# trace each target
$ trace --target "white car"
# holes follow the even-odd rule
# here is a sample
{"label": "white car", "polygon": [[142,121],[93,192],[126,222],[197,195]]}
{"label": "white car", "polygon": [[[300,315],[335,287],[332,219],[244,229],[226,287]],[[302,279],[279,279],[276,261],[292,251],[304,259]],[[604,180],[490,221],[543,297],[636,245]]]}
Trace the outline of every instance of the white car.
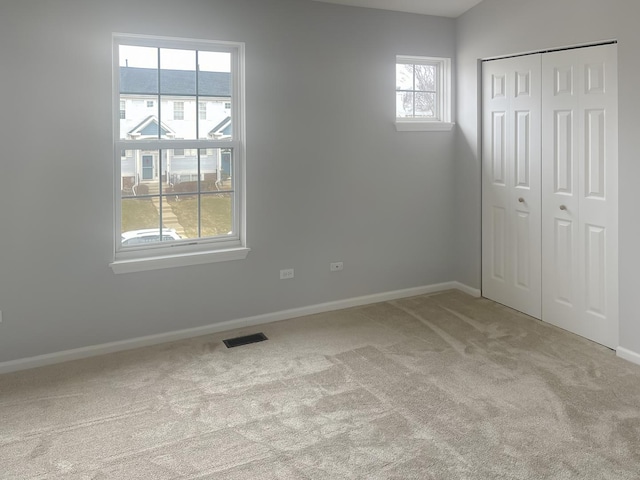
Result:
{"label": "white car", "polygon": [[135,245],[149,243],[153,243],[161,241],[169,241],[180,240],[181,238],[174,229],[163,228],[162,231],[162,238],[160,238],[159,229],[143,229],[125,232],[121,234],[122,241],[122,245],[125,246]]}

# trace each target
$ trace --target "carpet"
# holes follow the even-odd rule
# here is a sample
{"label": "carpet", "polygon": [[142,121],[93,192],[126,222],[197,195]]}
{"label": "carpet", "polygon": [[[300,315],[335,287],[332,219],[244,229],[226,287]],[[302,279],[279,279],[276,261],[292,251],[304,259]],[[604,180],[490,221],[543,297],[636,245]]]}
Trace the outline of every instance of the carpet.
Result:
{"label": "carpet", "polygon": [[[617,358],[614,352],[485,299],[477,299],[455,290],[317,315],[25,371],[0,376],[0,479],[155,479],[424,479],[618,479],[640,479],[640,367]],[[227,350],[221,340],[260,331],[270,340]]]}

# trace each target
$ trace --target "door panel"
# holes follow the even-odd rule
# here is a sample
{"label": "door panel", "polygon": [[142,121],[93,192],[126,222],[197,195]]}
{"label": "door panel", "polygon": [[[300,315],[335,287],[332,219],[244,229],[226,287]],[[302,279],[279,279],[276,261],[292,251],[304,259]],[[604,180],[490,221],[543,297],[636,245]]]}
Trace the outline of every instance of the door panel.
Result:
{"label": "door panel", "polygon": [[483,63],[483,70],[483,208],[483,296],[524,312],[537,318],[541,316],[541,280],[540,211],[541,180],[540,163],[541,154],[540,123],[540,54]]}
{"label": "door panel", "polygon": [[609,45],[544,54],[542,61],[542,148],[543,154],[542,205],[542,295],[543,301],[542,318],[548,322],[615,349],[618,343],[617,258],[617,85],[616,45]]}
{"label": "door panel", "polygon": [[615,349],[618,342],[618,314],[617,119],[617,46],[609,45],[483,62],[482,169],[483,211],[483,295],[494,300]]}

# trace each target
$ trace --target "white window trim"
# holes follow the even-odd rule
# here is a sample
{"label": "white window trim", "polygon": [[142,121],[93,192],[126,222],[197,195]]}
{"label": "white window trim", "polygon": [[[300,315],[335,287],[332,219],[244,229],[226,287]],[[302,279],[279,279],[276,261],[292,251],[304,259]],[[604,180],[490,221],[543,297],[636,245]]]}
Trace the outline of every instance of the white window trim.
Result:
{"label": "white window trim", "polygon": [[396,55],[396,65],[401,63],[437,65],[439,73],[438,84],[438,100],[441,119],[395,117],[395,125],[397,131],[451,131],[454,125],[452,121],[452,90],[451,59],[444,57],[426,57],[418,56]]}
{"label": "white window trim", "polygon": [[[246,230],[246,205],[245,84],[245,44],[240,42],[210,41],[128,34],[113,34],[113,86],[114,184],[114,226],[113,261],[109,264],[115,274],[119,274],[245,259],[251,250],[247,245]],[[233,222],[237,229],[236,233],[228,238],[215,238],[187,239],[165,245],[160,244],[122,249],[120,238],[121,201],[120,196],[120,183],[121,171],[120,152],[125,146],[129,149],[144,149],[150,147],[163,149],[182,148],[233,148],[234,182],[237,193],[234,198],[236,203]],[[178,41],[183,47],[204,50],[214,48],[219,51],[232,51],[232,107],[231,112],[234,141],[224,140],[146,140],[124,141],[119,138],[120,120],[120,76],[118,62],[119,44],[175,48]]]}

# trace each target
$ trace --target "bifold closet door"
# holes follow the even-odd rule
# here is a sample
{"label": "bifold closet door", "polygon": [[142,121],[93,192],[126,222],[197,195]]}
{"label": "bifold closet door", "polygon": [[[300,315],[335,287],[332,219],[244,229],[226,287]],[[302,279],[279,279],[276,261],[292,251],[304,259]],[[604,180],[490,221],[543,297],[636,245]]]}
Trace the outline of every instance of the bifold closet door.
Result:
{"label": "bifold closet door", "polygon": [[537,318],[541,317],[541,118],[541,55],[537,54],[483,62],[482,175],[482,291],[484,296]]}
{"label": "bifold closet door", "polygon": [[612,348],[618,347],[617,180],[617,49],[614,44],[544,54],[542,60],[542,153],[543,157],[542,202],[542,316],[543,320]]}

